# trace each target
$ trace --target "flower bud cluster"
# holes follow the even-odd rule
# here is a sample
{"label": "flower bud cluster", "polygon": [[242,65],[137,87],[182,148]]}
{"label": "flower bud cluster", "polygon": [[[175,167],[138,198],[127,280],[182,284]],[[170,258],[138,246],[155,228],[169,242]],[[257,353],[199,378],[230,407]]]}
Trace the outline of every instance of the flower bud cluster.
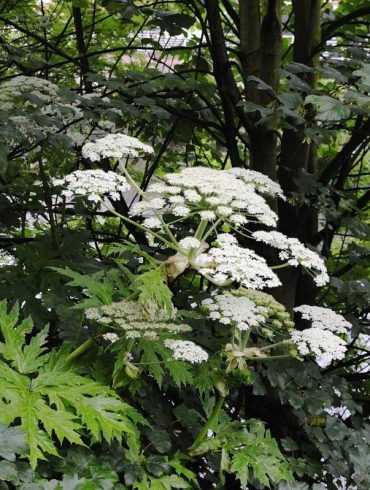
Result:
{"label": "flower bud cluster", "polygon": [[243,288],[238,290],[238,294],[245,296],[259,306],[265,308],[266,312],[265,316],[268,318],[268,323],[272,326],[274,330],[289,330],[294,327],[294,323],[283,305],[270,295],[261,291],[250,289],[245,289]]}

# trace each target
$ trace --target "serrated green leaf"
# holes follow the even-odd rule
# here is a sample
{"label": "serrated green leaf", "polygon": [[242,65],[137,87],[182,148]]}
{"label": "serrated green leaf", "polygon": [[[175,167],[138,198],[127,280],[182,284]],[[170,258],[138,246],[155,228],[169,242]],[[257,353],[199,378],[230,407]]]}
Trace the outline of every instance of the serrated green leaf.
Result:
{"label": "serrated green leaf", "polygon": [[166,311],[169,318],[173,315],[172,294],[171,290],[168,288],[164,274],[162,270],[158,268],[155,269],[152,269],[139,275],[137,279],[137,288],[140,292],[139,297],[139,301],[144,307],[150,315],[156,316],[159,310],[163,309]]}
{"label": "serrated green leaf", "polygon": [[[16,326],[18,313],[14,308],[8,316],[4,307],[1,314],[3,328],[7,328],[7,343],[12,346],[8,351],[9,362],[14,363],[13,358],[17,359],[16,367],[32,366],[32,377],[20,373],[10,367],[4,362],[0,361],[0,423],[8,425],[19,419],[19,427],[25,434],[25,438],[29,448],[29,457],[32,468],[36,467],[38,459],[46,459],[46,454],[58,456],[58,451],[53,439],[54,434],[61,444],[65,439],[74,444],[84,445],[80,437],[80,431],[85,430],[97,441],[114,439],[121,441],[123,433],[134,433],[133,417],[136,421],[143,420],[133,408],[122,402],[116,393],[108,387],[92,380],[85,376],[80,376],[67,361],[68,349],[63,347],[57,352],[53,352],[45,359],[43,352],[43,345],[46,340],[45,331],[39,333],[24,347],[25,340],[19,336],[19,332],[30,327],[21,324],[19,330]],[[40,366],[36,375],[34,366]]]}
{"label": "serrated green leaf", "polygon": [[137,349],[142,349],[142,353],[140,361],[143,365],[144,368],[148,370],[149,374],[153,376],[160,387],[163,380],[164,373],[163,372],[163,367],[159,358],[156,351],[155,344],[150,341],[143,340],[139,345]]}

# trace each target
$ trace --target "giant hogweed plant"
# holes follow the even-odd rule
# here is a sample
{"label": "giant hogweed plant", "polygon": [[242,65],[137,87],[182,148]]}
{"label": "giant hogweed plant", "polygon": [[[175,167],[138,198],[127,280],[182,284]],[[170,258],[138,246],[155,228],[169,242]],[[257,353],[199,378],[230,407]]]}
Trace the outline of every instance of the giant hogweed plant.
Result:
{"label": "giant hogweed plant", "polygon": [[[98,295],[99,285],[86,281],[72,270],[58,270],[71,279],[70,285],[94,284],[84,289],[88,300],[77,306],[85,309],[86,320],[97,327],[94,336],[68,355],[69,362],[76,362],[100,340],[116,359],[112,373],[112,383],[115,388],[124,388],[135,394],[149,379],[154,379],[161,390],[166,371],[178,389],[187,384],[193,384],[200,393],[214,391],[218,395],[208,407],[203,426],[188,449],[188,455],[195,458],[211,451],[222,452],[220,473],[234,472],[243,485],[256,480],[264,485],[292,478],[285,461],[274,440],[262,449],[271,436],[257,425],[254,430],[255,444],[263,453],[258,461],[248,449],[248,437],[252,437],[241,419],[238,423],[247,431],[244,437],[223,433],[229,387],[236,380],[251,383],[254,364],[312,357],[319,363],[327,365],[345,356],[347,340],[351,326],[342,316],[327,308],[308,305],[300,305],[294,310],[309,326],[303,330],[296,328],[288,312],[271,295],[261,291],[282,285],[275,270],[287,267],[303,267],[319,287],[325,285],[329,279],[324,262],[321,257],[294,238],[290,238],[275,230],[278,218],[266,199],[285,199],[279,185],[260,173],[245,169],[216,170],[203,167],[184,168],[176,173],[160,175],[144,192],[136,183],[127,167],[127,157],[137,157],[142,152],[152,153],[152,148],[125,134],[115,134],[84,144],[82,151],[84,157],[94,162],[108,158],[117,171],[79,170],[62,179],[54,180],[55,192],[70,206],[81,200],[88,206],[102,207],[131,227],[135,227],[146,235],[152,253],[133,246],[116,245],[115,251],[129,250],[140,265],[135,276],[121,261],[115,260],[130,287],[103,300]],[[129,190],[136,192],[137,197],[128,217],[118,213],[110,203]],[[259,242],[275,249],[276,264],[270,264],[256,252]],[[179,295],[189,296],[182,309],[176,309],[177,297],[168,285],[176,283],[183,285],[177,289]],[[203,343],[194,341],[193,322],[199,322]],[[135,488],[147,488],[142,474]],[[204,328],[210,338],[205,341]]]}

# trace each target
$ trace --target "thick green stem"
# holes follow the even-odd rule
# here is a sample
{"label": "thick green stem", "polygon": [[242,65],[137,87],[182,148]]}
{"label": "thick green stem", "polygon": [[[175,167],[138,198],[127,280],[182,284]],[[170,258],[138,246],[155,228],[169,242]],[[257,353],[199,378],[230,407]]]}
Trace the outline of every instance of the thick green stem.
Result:
{"label": "thick green stem", "polygon": [[146,233],[150,233],[151,234],[159,240],[170,248],[175,249],[173,250],[179,251],[179,249],[169,242],[167,240],[157,233],[141,225],[135,221],[119,213],[110,207],[102,200],[101,199],[101,203],[105,206],[105,208],[109,211],[114,215],[138,228]]}
{"label": "thick green stem", "polygon": [[222,221],[219,217],[216,222],[212,225],[204,235],[202,239],[202,242],[205,242],[209,236],[210,236],[212,232],[216,230],[218,226],[221,222]]}
{"label": "thick green stem", "polygon": [[[82,355],[91,348],[94,344],[97,338],[101,337],[105,332],[109,330],[109,326],[105,325],[101,325],[96,331],[93,336],[88,339],[79,346],[67,356],[67,362],[72,362],[77,358]],[[136,299],[140,292],[136,290],[125,300],[128,301]],[[130,351],[133,345],[134,341],[133,339],[131,344],[129,342],[128,352]]]}
{"label": "thick green stem", "polygon": [[66,360],[67,362],[71,362],[73,361],[80,356],[90,349],[95,342],[95,340],[107,331],[109,327],[105,325],[101,325],[103,326],[100,326],[92,337],[88,339],[84,342],[67,356]]}
{"label": "thick green stem", "polygon": [[283,264],[272,266],[269,267],[274,270],[282,269],[288,267],[289,267],[290,264],[289,263],[285,263]]}
{"label": "thick green stem", "polygon": [[[159,213],[154,209],[153,208],[153,212],[156,217],[161,223],[167,235],[171,241],[175,246],[175,247],[179,245],[176,239],[170,230],[168,226]],[[146,196],[146,193],[138,186],[124,166],[119,167],[122,169],[127,179],[131,185],[135,188],[139,195],[141,195],[146,202],[149,202]]]}
{"label": "thick green stem", "polygon": [[208,221],[206,218],[205,220],[201,220],[196,231],[195,235],[194,235],[196,239],[202,240],[203,233],[205,232],[207,225]]}
{"label": "thick green stem", "polygon": [[259,348],[260,351],[266,351],[275,348],[279,346],[286,345],[290,343],[291,343],[291,341],[287,339],[273,344]]}
{"label": "thick green stem", "polygon": [[219,413],[222,407],[225,400],[225,398],[221,396],[218,400],[209,419],[200,432],[189,449],[189,454],[193,454],[192,453],[200,444],[207,435],[209,430],[212,428],[213,424],[217,421]]}
{"label": "thick green stem", "polygon": [[253,361],[259,361],[263,362],[268,361],[282,360],[287,359],[291,359],[294,357],[290,355],[278,355],[276,356],[261,357],[251,356],[245,356],[246,361],[247,360]]}

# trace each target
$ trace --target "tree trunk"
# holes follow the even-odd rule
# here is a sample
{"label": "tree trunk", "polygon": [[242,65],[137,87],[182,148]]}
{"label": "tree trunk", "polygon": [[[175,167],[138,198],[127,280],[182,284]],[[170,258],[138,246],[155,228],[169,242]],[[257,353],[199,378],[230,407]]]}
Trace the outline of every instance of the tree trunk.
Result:
{"label": "tree trunk", "polygon": [[[317,171],[316,164],[317,158],[315,142],[308,143],[304,141],[305,135],[292,129],[286,129],[283,134],[281,148],[281,155],[279,173],[279,181],[284,191],[287,196],[300,191],[294,180],[300,169],[313,174]],[[319,0],[293,0],[294,24],[294,48],[293,61],[315,68],[318,61],[318,56],[313,54],[315,48],[320,42],[321,28],[320,17],[321,9]],[[308,210],[306,205],[293,205],[281,202],[279,206],[280,227],[281,231],[289,236],[294,236],[305,242],[310,242],[317,232],[317,210],[311,206]],[[298,269],[283,270],[281,276],[287,285],[277,293],[278,300],[283,300],[290,310],[297,303],[303,302],[308,303],[312,302],[315,296],[315,290],[312,280],[302,275]],[[315,74],[311,72],[305,72],[300,75],[302,79],[312,87],[315,87]]]}

